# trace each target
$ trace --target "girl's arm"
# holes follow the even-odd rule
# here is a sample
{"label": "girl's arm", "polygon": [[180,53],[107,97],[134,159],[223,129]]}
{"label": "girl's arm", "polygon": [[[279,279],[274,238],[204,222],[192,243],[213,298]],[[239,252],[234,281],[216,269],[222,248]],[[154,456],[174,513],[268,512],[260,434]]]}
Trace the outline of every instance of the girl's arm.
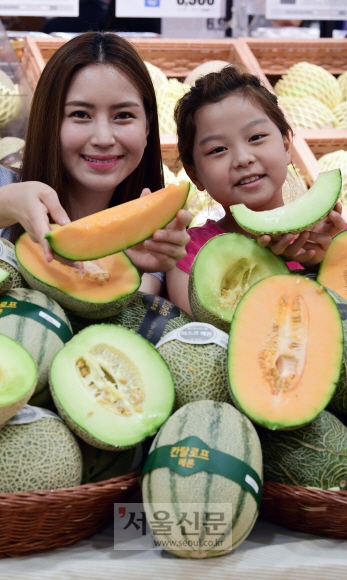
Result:
{"label": "girl's arm", "polygon": [[24,230],[27,231],[33,241],[38,242],[42,245],[47,261],[53,260],[53,253],[47,241],[44,236],[50,229],[48,213],[54,222],[63,225],[71,221],[60,203],[56,192],[50,187],[40,182],[32,181],[27,182],[14,183],[0,187],[0,228],[6,227],[19,223],[23,226]]}
{"label": "girl's arm", "polygon": [[167,291],[169,300],[176,304],[179,308],[183,310],[189,315],[193,317],[189,302],[188,291],[188,286],[189,274],[180,269],[177,266],[167,273],[166,277]]}

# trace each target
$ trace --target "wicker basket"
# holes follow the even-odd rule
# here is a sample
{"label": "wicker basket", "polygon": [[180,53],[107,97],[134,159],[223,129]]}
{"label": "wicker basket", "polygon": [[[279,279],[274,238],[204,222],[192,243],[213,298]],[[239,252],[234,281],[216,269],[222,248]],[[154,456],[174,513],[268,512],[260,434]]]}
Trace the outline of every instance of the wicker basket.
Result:
{"label": "wicker basket", "polygon": [[260,515],[264,519],[274,524],[303,532],[338,539],[347,539],[347,492],[310,489],[271,482],[265,482],[264,484]]}
{"label": "wicker basket", "polygon": [[19,556],[50,550],[69,545],[94,534],[106,527],[113,519],[114,503],[125,501],[133,495],[139,488],[139,471],[133,473],[93,484],[87,484],[70,488],[33,492],[5,494],[0,494],[0,557]]}

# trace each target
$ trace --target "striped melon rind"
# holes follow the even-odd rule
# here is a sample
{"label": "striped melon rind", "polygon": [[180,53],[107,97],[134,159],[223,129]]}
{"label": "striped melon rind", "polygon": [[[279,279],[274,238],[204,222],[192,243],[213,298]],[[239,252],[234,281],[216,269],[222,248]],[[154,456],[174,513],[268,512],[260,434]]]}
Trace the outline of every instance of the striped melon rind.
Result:
{"label": "striped melon rind", "polygon": [[[116,324],[138,333],[141,324],[148,310],[143,300],[148,293],[138,291],[129,305],[128,305],[116,315],[107,317],[102,320],[103,323],[108,324]],[[184,311],[178,309],[180,315],[173,318],[168,319],[160,337],[164,336],[169,332],[186,324],[192,320]],[[75,315],[68,311],[66,313],[68,316],[72,326],[74,334],[86,327],[99,322],[98,320],[86,319]]]}
{"label": "striped melon rind", "polygon": [[72,487],[80,485],[82,473],[82,461],[80,449],[73,435],[59,418],[44,417],[32,423],[11,425],[7,424],[0,429],[0,493],[11,493]]}
{"label": "striped melon rind", "polygon": [[[258,515],[258,511],[255,499],[238,484],[222,476],[208,473],[203,471],[184,477],[179,475],[167,468],[157,468],[144,475],[142,483],[143,499],[148,522],[155,521],[153,514],[156,510],[156,503],[180,504],[197,503],[203,505],[204,512],[208,512],[209,504],[221,503],[221,509],[224,513],[227,525],[224,529],[223,550],[198,550],[193,547],[186,550],[171,550],[174,555],[186,558],[207,558],[221,555],[234,549],[244,541],[252,529]],[[262,480],[262,453],[257,433],[249,420],[229,404],[210,401],[198,401],[187,404],[174,413],[160,429],[152,444],[150,451],[165,445],[174,445],[179,441],[189,436],[197,436],[209,446],[240,459],[252,467]],[[192,539],[191,536],[183,535],[179,526],[171,526],[170,534],[164,536],[156,535],[157,539],[182,541]],[[200,513],[199,537],[194,535],[194,539],[204,540],[206,536],[202,523],[204,514]],[[213,540],[218,539],[214,535]]]}
{"label": "striped melon rind", "polygon": [[227,370],[227,353],[226,349],[219,345],[214,343],[206,344],[191,344],[175,339],[167,342],[158,347],[159,352],[167,363],[173,377],[175,385],[175,410],[190,402],[202,400],[211,400],[222,402],[231,403],[231,399],[228,385]]}
{"label": "striped melon rind", "polygon": [[[26,348],[32,356],[38,367],[38,380],[34,395],[30,400],[31,403],[39,406],[45,406],[51,399],[48,386],[48,375],[51,362],[56,353],[61,349],[64,343],[56,333],[38,322],[29,318],[18,316],[13,308],[13,314],[3,317],[0,316],[0,332],[13,339]],[[56,315],[66,323],[71,330],[70,323],[62,308],[53,300],[44,294],[35,290],[18,288],[10,290],[7,294],[12,297],[14,301],[18,300],[39,305]]]}
{"label": "striped melon rind", "polygon": [[8,290],[12,288],[19,288],[28,287],[24,280],[19,271],[14,265],[1,258],[4,256],[5,250],[10,251],[13,256],[13,259],[15,259],[15,246],[8,240],[4,238],[0,238],[0,268],[8,272],[9,276],[5,279],[0,282],[0,293],[6,292]]}
{"label": "striped melon rind", "polygon": [[260,247],[256,241],[241,234],[233,233],[229,233],[216,236],[208,241],[200,250],[194,260],[189,277],[188,288],[190,305],[194,316],[197,321],[209,323],[225,332],[229,332],[231,320],[238,302],[250,286],[262,278],[275,274],[289,274],[290,272],[284,261],[273,253],[267,248]]}
{"label": "striped melon rind", "polygon": [[283,484],[331,490],[347,490],[347,429],[335,416],[327,411],[323,411],[312,423],[293,431],[283,432],[264,432],[260,435],[263,454],[264,470],[264,480],[277,482]]}

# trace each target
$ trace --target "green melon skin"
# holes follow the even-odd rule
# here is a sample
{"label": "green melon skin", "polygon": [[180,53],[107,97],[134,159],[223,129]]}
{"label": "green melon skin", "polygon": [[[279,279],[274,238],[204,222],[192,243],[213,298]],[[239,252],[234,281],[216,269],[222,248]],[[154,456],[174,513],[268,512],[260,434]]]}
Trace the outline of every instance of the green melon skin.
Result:
{"label": "green melon skin", "polygon": [[82,473],[82,484],[94,483],[118,477],[132,472],[139,469],[145,458],[145,448],[142,443],[124,451],[117,452],[99,449],[86,443],[86,442],[78,438],[78,443],[82,453],[83,472]]}
{"label": "green melon skin", "polygon": [[14,265],[6,261],[2,256],[4,256],[6,251],[10,251],[13,256],[13,260],[15,260],[15,252],[14,250],[15,246],[11,242],[4,238],[0,238],[0,294],[6,292],[12,288],[19,288],[28,287],[24,280],[19,271]]}
{"label": "green melon skin", "polygon": [[[213,325],[225,332],[229,332],[230,326],[236,306],[243,295],[255,282],[274,274],[290,274],[290,270],[282,259],[274,254],[267,248],[259,246],[256,241],[241,234],[233,233],[228,233],[216,236],[207,242],[200,250],[194,260],[189,277],[188,289],[190,305],[195,319],[201,322],[205,322]],[[220,302],[222,291],[227,292],[230,296],[222,303]]]}
{"label": "green melon skin", "polygon": [[324,411],[311,423],[301,428],[285,432],[262,432],[260,436],[263,454],[264,470],[264,480],[291,485],[331,490],[347,490],[347,428],[331,413]]}
{"label": "green melon skin", "polygon": [[115,325],[101,324],[88,327],[81,331],[60,350],[53,359],[50,370],[50,385],[53,399],[59,414],[71,430],[87,443],[99,448],[116,451],[132,447],[154,434],[171,413],[174,402],[174,386],[171,374],[165,362],[153,345],[143,338],[129,330]]}
{"label": "green melon skin", "polygon": [[[142,323],[148,313],[148,308],[145,303],[144,298],[147,296],[151,296],[155,299],[154,295],[138,291],[129,305],[122,310],[118,314],[104,318],[102,322],[106,324],[116,324],[138,333]],[[193,320],[185,312],[177,308],[177,316],[167,319],[166,323],[159,338],[163,337],[169,332],[186,324]],[[67,310],[67,314],[71,323],[74,334],[77,334],[80,330],[101,321],[94,319],[86,319],[75,315],[71,312]],[[171,301],[165,300],[164,306],[168,306],[172,305]]]}
{"label": "green melon skin", "polygon": [[18,343],[4,334],[0,334],[0,426],[6,422],[18,412],[29,400],[35,391],[38,375],[37,365],[27,350]]}
{"label": "green melon skin", "polygon": [[233,216],[237,223],[246,231],[259,236],[263,234],[276,235],[281,235],[287,233],[296,233],[307,229],[323,219],[335,205],[338,200],[341,190],[342,184],[341,169],[334,169],[319,174],[316,181],[307,192],[287,205],[275,209],[259,212],[253,211],[249,209],[243,204],[238,204],[230,207]]}
{"label": "green melon skin", "polygon": [[11,493],[66,488],[80,485],[82,474],[82,461],[80,449],[73,435],[59,418],[44,417],[34,422],[20,425],[7,424],[0,429],[0,493]]}
{"label": "green melon skin", "polygon": [[158,347],[159,352],[167,363],[173,377],[175,385],[175,401],[174,410],[178,409],[184,405],[191,402],[201,400],[212,400],[220,402],[232,403],[229,390],[227,372],[227,350],[221,346],[214,343],[208,344],[189,344],[176,339],[165,343]]}
{"label": "green melon skin", "polygon": [[[197,549],[193,546],[187,549],[177,550],[166,549],[177,556],[185,558],[206,558],[218,556],[227,553],[236,548],[245,540],[253,527],[258,515],[256,502],[252,495],[238,484],[222,476],[201,471],[184,477],[165,467],[155,469],[144,475],[142,482],[142,493],[148,523],[155,521],[153,513],[162,508],[158,504],[178,504],[176,511],[183,512],[179,508],[180,504],[195,503],[203,504],[205,513],[215,503],[222,504],[224,520],[227,524],[223,530],[224,535],[223,549]],[[158,432],[152,444],[150,451],[165,445],[173,445],[188,436],[197,436],[211,447],[229,454],[242,460],[253,468],[262,480],[262,455],[259,438],[251,422],[229,404],[210,401],[196,401],[183,406],[170,417]],[[155,535],[156,540],[186,540],[192,538],[183,535],[179,526],[172,526],[169,535]],[[201,543],[205,538],[205,529],[201,522],[203,514],[199,513],[199,536],[194,536],[194,540],[199,539]],[[215,536],[214,540],[220,538]]]}
{"label": "green melon skin", "polygon": [[[41,324],[35,320],[17,315],[15,309],[13,309],[13,314],[3,317],[0,316],[0,332],[11,338],[28,350],[38,367],[38,376],[36,388],[34,393],[29,403],[39,406],[46,406],[51,399],[48,383],[49,368],[53,358],[58,351],[64,344],[61,338],[52,330]],[[6,294],[12,297],[14,301],[22,301],[35,304],[45,308],[64,321],[71,330],[71,327],[68,319],[63,310],[56,302],[39,291],[21,288],[9,290]]]}

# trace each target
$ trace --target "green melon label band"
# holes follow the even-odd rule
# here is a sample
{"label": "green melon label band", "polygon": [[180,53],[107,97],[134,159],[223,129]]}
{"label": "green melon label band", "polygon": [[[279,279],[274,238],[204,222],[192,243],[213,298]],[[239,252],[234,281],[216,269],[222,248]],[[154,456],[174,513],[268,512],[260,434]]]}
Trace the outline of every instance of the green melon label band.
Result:
{"label": "green melon label band", "polygon": [[141,474],[141,481],[144,475],[157,468],[167,467],[176,473],[182,476],[188,476],[201,471],[205,471],[212,474],[220,475],[237,483],[254,497],[259,511],[262,492],[262,483],[258,473],[243,461],[224,452],[211,448],[203,441],[198,437],[194,436],[190,436],[172,445],[167,445],[156,448],[148,455]]}
{"label": "green melon label band", "polygon": [[64,343],[68,342],[73,336],[72,332],[66,323],[59,317],[48,310],[38,305],[31,303],[22,301],[14,300],[12,296],[4,294],[0,296],[0,318],[13,314],[14,314],[28,318],[33,319],[54,332],[62,341]]}

